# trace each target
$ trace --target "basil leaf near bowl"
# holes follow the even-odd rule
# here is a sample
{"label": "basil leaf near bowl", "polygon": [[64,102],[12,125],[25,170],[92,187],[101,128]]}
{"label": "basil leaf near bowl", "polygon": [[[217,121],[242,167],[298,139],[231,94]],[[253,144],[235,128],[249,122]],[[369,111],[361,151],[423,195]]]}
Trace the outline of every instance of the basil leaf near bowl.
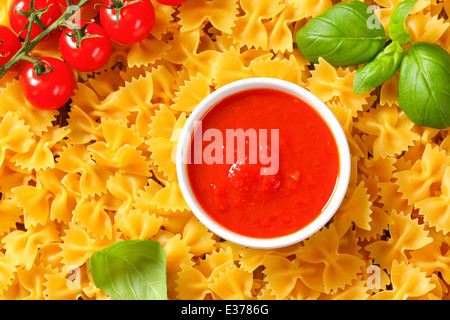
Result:
{"label": "basil leaf near bowl", "polygon": [[91,256],[89,264],[89,271],[93,279],[95,286],[100,289],[114,299],[119,300],[167,300],[166,256],[163,248],[157,241],[151,240],[125,240],[119,241],[100,251],[96,252]]}
{"label": "basil leaf near bowl", "polygon": [[[338,3],[320,15],[309,20],[298,32],[296,36],[297,45],[300,51],[306,59],[313,63],[318,63],[318,59],[321,57],[335,67],[342,67],[359,65],[372,60],[383,48],[388,38],[385,33],[384,29],[372,10],[367,4],[359,1],[351,1]],[[377,23],[369,23],[372,19],[377,19]],[[370,27],[372,25],[378,26],[374,28]]]}

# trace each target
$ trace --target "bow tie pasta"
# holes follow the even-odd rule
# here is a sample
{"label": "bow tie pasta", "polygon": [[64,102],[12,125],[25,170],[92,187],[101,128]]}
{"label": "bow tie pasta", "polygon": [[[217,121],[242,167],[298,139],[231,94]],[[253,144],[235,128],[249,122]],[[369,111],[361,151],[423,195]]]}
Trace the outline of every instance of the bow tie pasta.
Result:
{"label": "bow tie pasta", "polygon": [[[0,81],[0,299],[110,299],[107,295],[95,286],[88,269],[92,254],[120,240],[153,239],[161,244],[167,256],[167,286],[170,299],[449,299],[450,271],[448,260],[450,241],[450,131],[418,127],[406,118],[398,105],[398,74],[379,87],[362,94],[353,93],[354,67],[336,68],[323,59],[312,65],[301,55],[294,43],[295,33],[310,19],[330,8],[335,0],[188,0],[179,6],[166,6],[152,0],[156,13],[155,27],[147,38],[133,45],[114,45],[110,59],[103,69],[92,73],[77,72],[77,86],[69,103],[59,111],[44,111],[31,107],[21,92],[17,73],[9,73]],[[307,240],[284,248],[265,250],[247,248],[222,240],[197,220],[181,194],[174,159],[180,132],[192,111],[211,92],[233,81],[252,77],[271,77],[286,80],[308,89],[328,105],[341,123],[350,146],[352,165],[350,184],[341,207],[327,225]],[[449,1],[420,0],[406,22],[414,41],[431,41],[450,51]],[[377,13],[385,27],[398,0],[365,1],[379,6]],[[5,2],[1,0],[0,21],[7,23]],[[51,49],[40,45],[39,52]]]}

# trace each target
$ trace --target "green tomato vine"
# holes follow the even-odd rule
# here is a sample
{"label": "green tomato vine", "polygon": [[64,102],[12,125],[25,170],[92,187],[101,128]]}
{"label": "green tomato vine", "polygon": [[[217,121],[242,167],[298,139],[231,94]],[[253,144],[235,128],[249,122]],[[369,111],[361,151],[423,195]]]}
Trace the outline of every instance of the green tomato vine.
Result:
{"label": "green tomato vine", "polygon": [[[0,78],[4,76],[7,72],[10,69],[17,63],[22,60],[28,60],[34,62],[36,66],[40,62],[30,55],[31,50],[48,35],[61,26],[66,25],[69,18],[73,16],[83,6],[90,0],[80,0],[78,4],[70,4],[65,12],[52,24],[46,28],[42,28],[42,22],[40,22],[40,15],[46,10],[36,10],[34,4],[34,0],[31,0],[30,6],[30,10],[21,14],[27,16],[28,21],[24,29],[28,28],[28,32],[25,40],[21,48],[5,65],[0,67]],[[40,25],[43,31],[31,41],[31,30],[34,23]]]}

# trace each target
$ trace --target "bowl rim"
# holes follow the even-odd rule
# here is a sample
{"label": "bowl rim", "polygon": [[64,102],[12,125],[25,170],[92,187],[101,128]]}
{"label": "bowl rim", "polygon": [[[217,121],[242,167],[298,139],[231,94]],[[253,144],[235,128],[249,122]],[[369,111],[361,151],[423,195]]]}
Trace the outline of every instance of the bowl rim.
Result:
{"label": "bowl rim", "polygon": [[[296,84],[281,79],[262,77],[257,77],[234,81],[215,90],[199,103],[189,116],[181,132],[176,153],[176,169],[179,186],[187,204],[193,213],[209,230],[225,240],[247,247],[263,249],[270,249],[284,247],[294,244],[306,239],[315,233],[328,223],[337,211],[346,193],[350,179],[351,165],[351,159],[348,142],[344,131],[337,118],[324,102],[308,90]],[[196,121],[200,120],[206,113],[219,102],[230,95],[252,89],[273,89],[283,91],[298,97],[313,107],[316,111],[328,125],[335,139],[339,154],[339,169],[338,180],[334,190],[325,208],[319,216],[305,227],[291,234],[272,238],[258,238],[242,235],[227,229],[214,220],[205,211],[198,202],[193,193],[187,173],[187,162],[188,152],[195,127]]]}

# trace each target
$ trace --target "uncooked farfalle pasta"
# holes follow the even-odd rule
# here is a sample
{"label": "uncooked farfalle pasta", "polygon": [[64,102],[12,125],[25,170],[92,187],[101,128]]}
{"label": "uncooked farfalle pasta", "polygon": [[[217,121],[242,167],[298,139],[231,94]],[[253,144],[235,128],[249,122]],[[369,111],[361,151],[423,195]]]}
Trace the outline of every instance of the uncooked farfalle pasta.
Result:
{"label": "uncooked farfalle pasta", "polygon": [[[379,87],[360,94],[352,92],[356,67],[335,68],[321,57],[316,65],[304,58],[295,45],[295,34],[308,21],[336,4],[333,0],[189,0],[178,6],[169,6],[153,1],[156,15],[155,25],[146,39],[131,45],[113,44],[112,55],[103,69],[92,73],[76,72],[78,81],[69,105],[57,111],[45,111],[34,108],[23,96],[16,71],[12,70],[0,80],[0,299],[111,299],[95,285],[89,270],[90,259],[93,254],[121,240],[153,239],[161,244],[167,257],[167,288],[170,299],[448,299],[450,289],[450,130],[420,127],[410,121],[398,104],[398,72]],[[210,231],[193,215],[180,190],[174,161],[181,130],[198,103],[215,90],[231,82],[252,77],[271,77],[286,80],[308,89],[325,103],[341,123],[349,143],[352,164],[349,187],[342,204],[331,221],[319,231],[302,242],[280,249],[257,249],[244,247],[222,239]],[[425,41],[438,44],[450,53],[450,0],[419,0],[406,21],[413,42]],[[385,29],[399,0],[369,0]],[[37,55],[61,57],[54,39],[40,44],[32,52]],[[7,10],[10,0],[0,0],[0,24],[8,25]],[[83,12],[91,18],[97,12]]]}

